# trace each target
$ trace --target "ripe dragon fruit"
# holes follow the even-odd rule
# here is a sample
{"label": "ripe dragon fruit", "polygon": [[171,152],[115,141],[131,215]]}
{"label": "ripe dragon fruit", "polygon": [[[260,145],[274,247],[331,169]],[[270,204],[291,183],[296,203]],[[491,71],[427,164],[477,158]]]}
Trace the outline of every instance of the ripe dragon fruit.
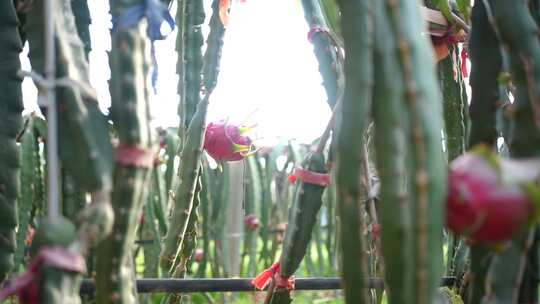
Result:
{"label": "ripe dragon fruit", "polygon": [[252,231],[258,229],[260,226],[260,220],[255,215],[251,214],[247,215],[246,215],[244,219],[244,223],[247,228]]}
{"label": "ripe dragon fruit", "polygon": [[455,233],[468,236],[472,241],[490,244],[500,243],[510,239],[518,232],[526,228],[537,218],[536,214],[538,209],[531,192],[538,191],[536,186],[532,186],[532,182],[536,179],[540,172],[539,161],[501,160],[486,147],[476,147],[473,151],[461,156],[452,162],[449,175],[449,191],[447,203],[447,225]]}
{"label": "ripe dragon fruit", "polygon": [[207,125],[204,142],[204,148],[209,155],[218,163],[221,163],[229,161],[238,161],[255,152],[250,137],[243,135],[251,129],[251,127],[240,126],[229,124],[224,119],[217,122],[212,122]]}

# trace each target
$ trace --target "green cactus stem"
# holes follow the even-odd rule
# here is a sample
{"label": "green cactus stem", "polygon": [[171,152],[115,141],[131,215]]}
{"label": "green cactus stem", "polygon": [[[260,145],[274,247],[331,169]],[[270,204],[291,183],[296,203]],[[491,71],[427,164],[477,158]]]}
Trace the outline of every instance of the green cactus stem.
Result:
{"label": "green cactus stem", "polygon": [[197,0],[195,1],[183,1],[179,2],[179,10],[177,15],[182,14],[178,19],[181,23],[181,33],[181,51],[179,54],[183,65],[179,74],[182,83],[182,87],[179,91],[181,97],[182,129],[178,131],[187,130],[194,115],[197,109],[197,106],[201,99],[200,97],[201,73],[203,65],[201,49],[203,42],[202,27],[205,17],[203,5],[203,1]]}
{"label": "green cactus stem", "polygon": [[174,198],[174,203],[169,223],[169,228],[164,238],[160,261],[162,270],[166,273],[170,273],[172,264],[176,258],[177,252],[177,248],[181,248],[192,207],[199,167],[201,160],[204,133],[205,129],[206,113],[208,105],[208,95],[198,105],[197,110],[187,131],[186,138],[180,158],[179,181]]}
{"label": "green cactus stem", "polygon": [[450,46],[450,52],[456,56],[449,56],[438,63],[438,75],[442,90],[444,111],[445,131],[445,139],[448,163],[465,151],[466,142],[465,139],[466,132],[463,114],[463,107],[467,104],[467,100],[463,98],[462,89],[462,85],[463,79],[459,69],[454,73],[454,69],[462,65],[457,55],[459,52],[457,46]]}
{"label": "green cactus stem", "polygon": [[[155,215],[154,205],[157,200],[157,195],[153,186],[149,191],[146,202],[144,206],[144,223],[142,226],[142,231],[141,236],[143,240],[151,240],[151,244],[145,244],[144,249],[144,277],[149,278],[155,278],[159,277],[159,261],[160,243],[159,241],[160,237],[159,225]],[[156,172],[156,169],[152,170]]]}
{"label": "green cactus stem", "polygon": [[[330,1],[310,0],[302,0],[302,4],[306,20],[310,28],[310,38],[313,44],[315,55],[319,63],[319,70],[323,80],[323,85],[326,91],[328,104],[333,108],[337,99],[338,89],[338,82],[340,74],[339,68],[340,69],[338,57],[339,47],[333,42],[329,32],[325,33],[324,31],[329,27],[326,21],[323,8],[321,6],[321,2],[328,2]],[[321,30],[324,32],[314,32],[317,30]]]}
{"label": "green cactus stem", "polygon": [[[245,214],[250,215],[259,216],[262,202],[262,183],[258,163],[258,159],[254,156],[252,157],[248,157],[246,161],[248,172],[245,182],[245,186],[247,190],[245,201]],[[257,272],[257,258],[258,254],[257,249],[258,245],[257,230],[253,230],[248,227],[245,227],[244,252],[248,260],[247,264],[247,275],[250,277],[254,277]]]}
{"label": "green cactus stem", "polygon": [[202,169],[200,169],[199,178],[198,176],[193,202],[192,211],[190,215],[188,223],[184,237],[184,241],[180,250],[180,254],[177,258],[178,263],[174,269],[173,277],[183,278],[188,271],[187,266],[188,262],[191,258],[195,250],[197,243],[197,233],[200,215],[199,217],[200,196],[202,187]]}
{"label": "green cactus stem", "polygon": [[17,15],[12,1],[3,1],[0,5],[0,29],[2,33],[0,37],[0,84],[3,93],[0,98],[0,143],[3,147],[0,151],[0,165],[2,169],[0,176],[0,207],[1,213],[0,224],[0,285],[14,268],[14,254],[16,249],[17,205],[20,184],[19,177],[21,163],[20,162],[19,148],[16,142],[16,138],[22,127],[22,118],[21,113],[23,109],[22,101],[21,80],[17,74],[20,68],[19,54],[22,50],[21,39],[19,35]]}
{"label": "green cactus stem", "polygon": [[[467,104],[467,96],[464,87],[464,82],[460,68],[461,64],[458,46],[449,46],[451,55],[442,60],[438,64],[438,75],[443,97],[444,118],[445,124],[445,143],[448,163],[460,155],[464,153],[466,145],[466,129],[465,124],[464,109]],[[455,261],[455,255],[460,244],[461,239],[448,231],[448,242],[446,270],[451,273],[454,267],[452,263]]]}
{"label": "green cactus stem", "polygon": [[442,114],[441,99],[435,77],[431,47],[426,38],[420,34],[424,28],[418,4],[408,1],[390,0],[385,3],[390,22],[390,26],[396,41],[394,51],[400,65],[399,73],[404,85],[401,95],[401,100],[408,116],[406,139],[408,149],[407,158],[407,169],[409,182],[407,186],[411,201],[410,207],[412,220],[413,246],[414,283],[413,296],[410,303],[432,303],[436,295],[438,281],[442,272],[442,235],[444,208],[446,196],[446,177],[443,152],[441,145]]}
{"label": "green cactus stem", "polygon": [[210,250],[210,229],[211,225],[210,214],[210,210],[213,203],[212,202],[213,198],[211,194],[212,189],[211,180],[212,175],[211,170],[208,164],[207,160],[203,161],[204,166],[203,183],[201,188],[200,199],[201,219],[202,241],[203,259],[199,264],[197,270],[196,277],[206,277],[206,272],[207,266],[209,262]]}
{"label": "green cactus stem", "polygon": [[412,221],[411,215],[409,210],[410,200],[404,181],[406,180],[406,155],[405,130],[406,126],[401,116],[405,109],[401,101],[401,92],[403,92],[403,83],[397,75],[399,63],[394,53],[397,41],[390,35],[389,20],[384,7],[384,2],[376,3],[375,14],[375,36],[380,38],[375,40],[374,51],[374,64],[379,68],[375,70],[374,83],[374,107],[373,111],[375,123],[375,145],[377,153],[376,157],[381,189],[379,199],[379,214],[382,227],[381,236],[381,244],[386,267],[385,278],[388,303],[406,303],[411,300],[412,283],[414,279],[412,266],[410,262],[413,250],[411,241],[413,236],[411,231]]}
{"label": "green cactus stem", "polygon": [[[511,113],[511,125],[507,140],[511,157],[533,157],[539,155],[540,141],[540,102],[539,98],[540,70],[536,63],[540,61],[540,43],[537,38],[538,27],[526,2],[506,3],[499,1],[489,1],[488,9],[491,25],[498,35],[501,45],[508,54],[510,72],[515,89],[513,93],[515,99],[513,104],[509,106]],[[496,285],[500,282],[505,285],[511,286],[510,290],[499,289],[494,291],[497,299],[514,302],[518,300],[519,286],[522,281],[525,268],[532,269],[536,263],[532,264],[528,260],[535,260],[528,252],[533,245],[536,227],[532,227],[529,232],[513,240],[505,251],[495,259],[491,268],[498,276],[504,267],[514,264],[515,272],[498,279],[494,279],[492,283]],[[522,295],[527,303],[538,297],[535,292],[530,293],[524,290]],[[532,277],[528,271],[525,285],[537,285],[536,273]]]}
{"label": "green cactus stem", "polygon": [[488,304],[501,303],[518,303],[520,287],[525,269],[525,265],[527,262],[527,256],[534,240],[535,229],[531,230],[522,234],[514,239],[508,247],[502,253],[495,255],[491,263],[488,274],[486,278],[486,288],[482,303]]}
{"label": "green cactus stem", "polygon": [[[148,89],[147,85],[149,48],[143,23],[131,28],[120,27],[112,31],[111,37],[112,45],[110,54],[111,78],[110,84],[111,98],[111,116],[119,137],[114,178],[114,188],[112,197],[115,219],[111,234],[98,246],[97,258],[96,300],[101,303],[136,303],[136,297],[133,285],[131,263],[131,249],[133,245],[142,209],[147,199],[147,186],[151,179],[151,169],[154,161],[141,163],[136,160],[123,159],[121,147],[127,147],[152,156],[152,135],[149,127],[150,117],[148,105]],[[137,4],[136,0],[131,1],[110,1],[111,13],[114,17],[120,15],[131,6]]]}
{"label": "green cactus stem", "polygon": [[216,86],[219,73],[221,54],[222,54],[223,40],[225,33],[225,28],[220,19],[219,12],[219,6],[220,0],[212,0],[212,10],[213,12],[209,23],[210,29],[207,40],[207,49],[204,55],[203,76],[203,82],[206,93],[212,92]]}
{"label": "green cactus stem", "polygon": [[178,159],[177,155],[177,151],[179,146],[179,139],[177,135],[173,132],[166,129],[164,139],[165,137],[165,145],[166,143],[165,153],[167,156],[165,176],[165,188],[168,196],[170,192],[173,188],[175,175],[174,174],[177,170],[176,161],[174,161]]}
{"label": "green cactus stem", "polygon": [[[470,281],[464,286],[462,286],[463,290],[462,296],[465,303],[470,304],[477,303],[481,303],[482,298],[484,295],[486,285],[485,283],[488,272],[493,256],[493,252],[486,246],[479,244],[475,246],[471,246],[470,251],[470,267],[466,275]],[[473,11],[473,19],[474,17],[474,9]]]}
{"label": "green cactus stem", "polygon": [[340,237],[342,257],[341,269],[345,299],[346,303],[368,303],[365,286],[366,266],[365,245],[362,241],[361,231],[360,203],[363,199],[363,194],[360,188],[360,171],[361,165],[360,156],[362,152],[363,138],[357,134],[363,134],[367,124],[367,118],[369,111],[372,92],[373,71],[372,66],[372,35],[371,31],[373,20],[369,12],[373,9],[371,1],[338,0],[341,13],[341,27],[345,44],[345,87],[341,123],[339,127],[337,147],[337,168],[336,172],[339,216],[340,220]]}
{"label": "green cactus stem", "polygon": [[[325,188],[324,186],[306,183],[298,181],[295,191],[294,200],[289,212],[289,219],[286,231],[280,262],[280,276],[284,278],[288,278],[292,276],[298,268],[307,251],[313,232],[314,227],[317,222],[317,215],[322,205],[322,195]],[[323,174],[326,173],[325,161],[322,153],[318,152],[314,152],[303,162],[302,167],[310,171]],[[290,290],[283,288],[270,288],[268,293],[273,293],[270,297],[269,303],[277,304],[282,303],[290,303],[292,300]]]}
{"label": "green cactus stem", "polygon": [[31,114],[26,118],[24,132],[20,138],[21,154],[22,163],[20,177],[21,190],[18,208],[18,219],[19,227],[17,233],[17,245],[14,258],[16,270],[20,269],[23,263],[26,246],[26,239],[32,216],[32,211],[37,200],[37,194],[36,190],[38,179],[38,175],[37,168],[39,164],[39,150],[36,149],[36,137],[34,133],[33,120],[35,114]]}
{"label": "green cactus stem", "polygon": [[514,96],[516,101],[512,106],[512,119],[513,128],[508,141],[511,153],[514,157],[527,157],[540,155],[540,132],[537,131],[540,123],[540,104],[538,87],[540,86],[540,67],[536,63],[540,62],[540,42],[537,36],[538,28],[530,12],[526,2],[489,1],[493,17],[492,25],[500,36],[502,46],[509,52],[510,70],[515,88]]}
{"label": "green cactus stem", "polygon": [[[81,301],[79,294],[80,285],[83,278],[82,273],[69,271],[50,266],[42,266],[40,269],[40,277],[38,303],[70,303],[79,304]],[[34,237],[30,252],[32,259],[35,258],[42,248],[56,246],[67,249],[73,244],[77,235],[74,225],[67,219],[63,217],[60,217],[53,221],[45,218],[39,225],[39,229]],[[80,258],[80,263],[84,264],[84,260]]]}
{"label": "green cactus stem", "polygon": [[87,61],[91,50],[91,39],[89,30],[89,26],[91,23],[90,12],[88,6],[88,0],[72,0],[71,4],[77,30],[78,35],[82,42],[84,46],[84,50]]}
{"label": "green cactus stem", "polygon": [[[89,191],[110,191],[112,183],[112,147],[108,131],[108,125],[104,116],[99,109],[95,94],[89,85],[88,70],[88,64],[85,57],[83,47],[77,34],[75,24],[71,10],[70,1],[60,1],[55,12],[55,37],[58,66],[57,77],[65,79],[69,85],[57,87],[59,120],[59,145],[63,147],[60,151],[60,155],[62,163],[80,187]],[[25,28],[30,44],[30,59],[34,70],[40,74],[43,70],[43,44],[42,29],[43,19],[41,11],[42,1],[36,1],[28,14]]]}
{"label": "green cactus stem", "polygon": [[212,273],[214,277],[222,277],[227,276],[228,270],[224,262],[227,260],[224,256],[223,243],[224,243],[225,235],[224,229],[226,220],[226,213],[229,203],[229,183],[228,163],[223,163],[222,172],[215,172],[214,179],[216,182],[214,186],[215,187],[212,192],[216,195],[212,197],[211,222],[210,230],[214,243],[212,265]]}
{"label": "green cactus stem", "polygon": [[481,142],[493,147],[496,142],[497,136],[495,120],[495,111],[498,105],[499,95],[499,84],[498,79],[502,66],[502,62],[501,51],[495,31],[491,27],[483,1],[476,1],[472,10],[472,30],[470,35],[469,48],[469,53],[471,61],[471,68],[470,83],[472,91],[471,96],[471,104],[469,110],[471,122],[469,140],[469,148]]}
{"label": "green cactus stem", "polygon": [[[57,108],[59,120],[59,131],[60,158],[64,167],[81,189],[91,193],[92,202],[80,215],[80,223],[75,243],[70,246],[71,251],[86,254],[89,248],[108,233],[112,225],[113,216],[109,194],[112,187],[112,147],[108,131],[108,125],[104,116],[99,109],[95,94],[90,86],[88,76],[88,64],[85,58],[82,44],[76,32],[76,28],[71,8],[71,1],[63,0],[57,2],[53,17],[54,21],[57,67],[57,76],[65,85],[57,87]],[[33,69],[38,73],[43,73],[44,64],[44,43],[42,34],[43,16],[42,11],[43,1],[35,1],[31,9],[27,14],[25,29],[30,45],[30,58]],[[34,76],[34,80],[40,86],[39,81]]]}

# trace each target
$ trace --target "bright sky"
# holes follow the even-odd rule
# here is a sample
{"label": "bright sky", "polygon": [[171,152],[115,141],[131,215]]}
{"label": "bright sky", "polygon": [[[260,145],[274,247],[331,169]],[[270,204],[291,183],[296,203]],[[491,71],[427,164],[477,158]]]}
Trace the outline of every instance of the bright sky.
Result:
{"label": "bright sky", "polygon": [[[280,0],[248,0],[244,2],[234,1],[231,12],[226,34],[218,84],[211,98],[208,122],[228,117],[231,122],[258,123],[255,136],[261,138],[259,144],[272,144],[280,137],[295,138],[304,142],[312,141],[322,133],[329,117],[330,113],[313,49],[307,38],[308,27],[304,19],[300,1]],[[151,96],[151,108],[154,126],[178,126],[177,107],[179,98],[176,92],[178,78],[175,72],[177,54],[174,49],[176,30],[164,41],[156,41],[156,50],[159,67],[158,94]],[[110,99],[107,80],[111,78],[106,51],[110,49],[109,29],[111,25],[108,10],[108,1],[104,0],[89,1],[92,18],[91,32],[92,38],[92,51],[90,55],[90,76],[91,82],[97,91],[101,107],[104,111],[110,106]],[[27,110],[36,109],[36,90],[29,78],[23,81],[23,93]],[[211,14],[210,2],[206,1],[207,18],[204,31],[208,32],[207,24]],[[25,51],[22,55],[24,69],[30,69]]]}

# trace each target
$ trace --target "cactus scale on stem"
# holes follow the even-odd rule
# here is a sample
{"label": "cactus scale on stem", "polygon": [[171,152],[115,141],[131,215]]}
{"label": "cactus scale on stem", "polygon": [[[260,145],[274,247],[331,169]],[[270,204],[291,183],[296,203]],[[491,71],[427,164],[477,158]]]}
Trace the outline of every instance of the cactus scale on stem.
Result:
{"label": "cactus scale on stem", "polygon": [[20,184],[19,177],[21,164],[19,148],[16,142],[16,138],[22,127],[22,118],[21,113],[23,109],[21,83],[21,78],[17,75],[20,68],[19,53],[23,50],[18,28],[18,21],[13,1],[3,1],[0,5],[0,49],[0,84],[3,93],[0,97],[0,146],[0,165],[2,169],[0,176],[0,210],[2,215],[0,219],[1,224],[0,231],[0,285],[14,268],[14,254],[16,250],[17,204]]}

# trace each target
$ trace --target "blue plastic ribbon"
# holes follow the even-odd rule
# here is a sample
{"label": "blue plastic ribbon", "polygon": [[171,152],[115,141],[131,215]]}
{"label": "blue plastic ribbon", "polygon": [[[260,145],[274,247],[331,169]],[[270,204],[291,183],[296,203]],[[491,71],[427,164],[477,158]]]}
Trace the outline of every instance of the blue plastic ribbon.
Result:
{"label": "blue plastic ribbon", "polygon": [[130,28],[136,26],[144,16],[147,18],[148,26],[148,30],[147,32],[152,44],[151,53],[153,65],[152,80],[152,85],[155,93],[158,76],[158,68],[155,54],[154,41],[159,40],[164,40],[168,35],[161,32],[161,27],[164,21],[168,24],[172,32],[175,26],[175,22],[173,18],[170,14],[167,7],[158,0],[141,0],[140,2],[124,10],[121,15],[113,16],[113,32],[118,28]]}

